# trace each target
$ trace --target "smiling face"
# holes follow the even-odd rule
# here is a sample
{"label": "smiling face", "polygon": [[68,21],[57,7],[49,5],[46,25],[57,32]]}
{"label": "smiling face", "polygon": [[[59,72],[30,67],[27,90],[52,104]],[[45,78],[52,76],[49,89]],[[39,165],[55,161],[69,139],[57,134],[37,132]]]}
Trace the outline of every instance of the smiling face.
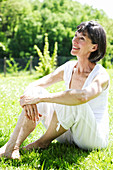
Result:
{"label": "smiling face", "polygon": [[72,47],[71,54],[78,57],[89,58],[90,54],[96,50],[97,50],[97,44],[92,44],[92,42],[90,38],[88,37],[87,33],[84,33],[76,31],[75,34],[74,38],[72,40]]}

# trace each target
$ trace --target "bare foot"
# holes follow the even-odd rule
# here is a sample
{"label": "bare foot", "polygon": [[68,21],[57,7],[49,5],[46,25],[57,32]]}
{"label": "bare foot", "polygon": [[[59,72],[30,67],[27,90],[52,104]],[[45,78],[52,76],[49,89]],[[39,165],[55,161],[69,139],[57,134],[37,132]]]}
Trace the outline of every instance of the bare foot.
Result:
{"label": "bare foot", "polygon": [[3,157],[9,158],[12,159],[20,159],[19,149],[16,149],[12,151],[8,151],[8,148],[6,143],[1,149],[0,147],[0,158]]}
{"label": "bare foot", "polygon": [[42,148],[40,149],[44,149],[48,147],[50,143],[45,143],[47,144],[43,143],[39,143],[38,139],[37,141],[34,142],[29,144],[26,146],[22,147],[22,149],[28,150],[39,149]]}

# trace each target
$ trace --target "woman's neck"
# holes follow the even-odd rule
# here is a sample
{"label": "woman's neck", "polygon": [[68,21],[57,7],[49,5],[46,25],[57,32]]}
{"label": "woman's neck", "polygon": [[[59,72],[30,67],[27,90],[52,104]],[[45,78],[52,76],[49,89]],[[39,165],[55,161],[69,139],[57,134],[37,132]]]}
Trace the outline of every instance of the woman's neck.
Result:
{"label": "woman's neck", "polygon": [[94,63],[89,62],[91,61],[84,59],[86,60],[78,59],[78,61],[76,67],[76,71],[79,73],[90,73],[92,71],[96,64]]}

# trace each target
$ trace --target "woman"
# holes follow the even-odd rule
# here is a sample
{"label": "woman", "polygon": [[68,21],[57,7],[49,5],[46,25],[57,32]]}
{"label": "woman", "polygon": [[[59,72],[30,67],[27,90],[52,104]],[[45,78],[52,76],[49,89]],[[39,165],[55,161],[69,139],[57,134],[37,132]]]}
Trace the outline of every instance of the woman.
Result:
{"label": "woman", "polygon": [[[42,120],[43,123],[47,130],[43,136],[34,142],[22,148],[24,148],[28,150],[40,148],[47,148],[52,140],[56,139],[60,142],[66,142],[75,143],[79,147],[83,149],[105,148],[108,143],[108,136],[109,124],[107,108],[108,101],[108,97],[109,77],[105,69],[99,64],[97,64],[97,61],[104,57],[106,50],[106,35],[101,25],[94,21],[87,21],[89,22],[84,22],[79,25],[72,41],[72,47],[71,54],[77,57],[77,61],[70,61],[59,67],[52,73],[40,79],[35,82],[30,84],[26,89],[24,93],[20,98],[20,104],[23,108],[22,112],[12,135],[8,142],[0,150],[0,156],[5,156],[11,158],[20,158],[19,151],[20,146],[29,134],[33,131],[36,126],[36,124]],[[48,93],[45,88],[52,84],[64,80],[66,87],[66,91],[55,93]]]}

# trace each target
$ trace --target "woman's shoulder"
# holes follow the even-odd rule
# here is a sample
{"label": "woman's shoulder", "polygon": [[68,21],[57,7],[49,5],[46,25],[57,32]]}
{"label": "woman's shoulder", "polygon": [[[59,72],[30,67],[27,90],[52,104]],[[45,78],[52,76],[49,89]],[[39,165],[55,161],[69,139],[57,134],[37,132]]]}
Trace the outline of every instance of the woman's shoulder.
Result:
{"label": "woman's shoulder", "polygon": [[97,68],[100,74],[104,74],[109,76],[108,72],[107,72],[106,68],[104,68],[101,64],[97,64]]}
{"label": "woman's shoulder", "polygon": [[68,82],[70,79],[72,72],[73,69],[77,62],[76,60],[71,60],[67,62],[66,61],[64,68],[64,81],[66,82],[66,86],[68,86]]}
{"label": "woman's shoulder", "polygon": [[98,67],[98,71],[96,72],[98,72],[97,76],[100,81],[102,78],[102,81],[106,82],[108,88],[110,81],[110,77],[106,69],[100,64],[98,64],[97,67]]}

